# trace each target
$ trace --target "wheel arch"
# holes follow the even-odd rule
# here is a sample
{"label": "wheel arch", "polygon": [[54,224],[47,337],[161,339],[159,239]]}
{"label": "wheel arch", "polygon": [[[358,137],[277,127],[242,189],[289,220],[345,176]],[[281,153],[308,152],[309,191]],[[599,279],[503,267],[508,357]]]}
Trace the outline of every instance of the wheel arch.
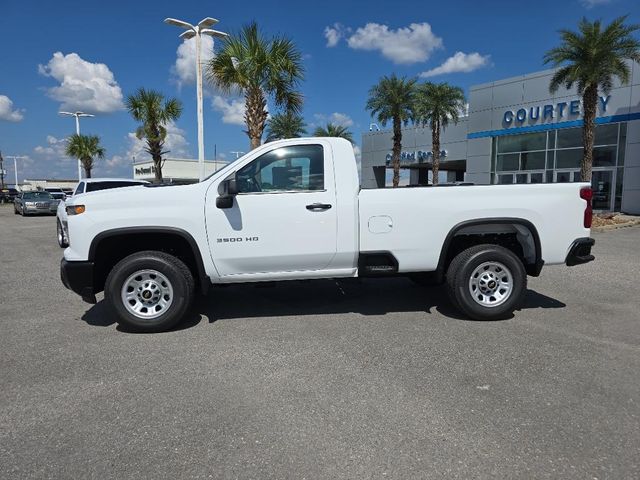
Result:
{"label": "wheel arch", "polygon": [[[95,236],[89,248],[88,260],[95,263],[94,278],[94,285],[95,293],[102,291],[107,276],[111,268],[123,258],[138,251],[149,250],[157,250],[172,254],[185,262],[191,271],[202,294],[206,294],[210,285],[210,279],[206,273],[201,253],[195,240],[191,234],[182,229],[174,227],[160,227],[146,226],[144,227],[124,227],[104,231]],[[147,243],[142,244],[146,239]]]}
{"label": "wheel arch", "polygon": [[542,259],[540,238],[536,227],[528,220],[520,218],[504,217],[496,217],[463,221],[454,226],[446,236],[441,249],[437,269],[437,278],[441,281],[450,262],[457,252],[455,246],[455,241],[464,235],[471,238],[471,245],[479,243],[489,243],[502,244],[498,242],[487,240],[488,235],[514,234],[522,250],[520,256],[523,261],[527,275],[538,276],[544,263]]}

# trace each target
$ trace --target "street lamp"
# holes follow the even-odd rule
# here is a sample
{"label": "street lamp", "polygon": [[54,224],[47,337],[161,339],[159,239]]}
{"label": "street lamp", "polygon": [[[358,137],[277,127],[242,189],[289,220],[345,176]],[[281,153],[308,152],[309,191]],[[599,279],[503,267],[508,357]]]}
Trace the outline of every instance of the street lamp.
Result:
{"label": "street lamp", "polygon": [[201,55],[201,35],[223,38],[228,36],[228,34],[209,28],[218,23],[218,20],[210,17],[206,17],[195,26],[187,22],[171,18],[166,18],[164,22],[187,30],[178,36],[184,40],[187,40],[195,37],[196,41],[196,72],[197,94],[197,112],[198,134],[198,158],[200,170],[200,182],[205,178],[204,156],[203,111],[202,72],[202,67],[200,59]]}
{"label": "street lamp", "polygon": [[26,156],[8,156],[5,158],[9,159],[13,159],[14,163],[15,186],[16,189],[18,189],[18,181],[17,164],[17,160],[20,159],[24,159],[29,158]]}
{"label": "street lamp", "polygon": [[[71,116],[75,117],[76,127],[76,134],[80,136],[80,130],[79,117],[94,117],[94,115],[85,113],[80,111],[72,112],[60,111],[59,113],[60,115]],[[78,180],[80,181],[82,178],[82,167],[81,162],[78,158]]]}

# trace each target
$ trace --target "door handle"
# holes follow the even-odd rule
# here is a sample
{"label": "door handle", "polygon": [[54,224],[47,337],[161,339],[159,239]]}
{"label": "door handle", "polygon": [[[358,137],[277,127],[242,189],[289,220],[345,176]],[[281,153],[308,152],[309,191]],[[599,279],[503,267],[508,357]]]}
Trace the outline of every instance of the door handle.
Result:
{"label": "door handle", "polygon": [[332,208],[332,204],[315,203],[306,206],[306,209],[312,211],[323,211]]}

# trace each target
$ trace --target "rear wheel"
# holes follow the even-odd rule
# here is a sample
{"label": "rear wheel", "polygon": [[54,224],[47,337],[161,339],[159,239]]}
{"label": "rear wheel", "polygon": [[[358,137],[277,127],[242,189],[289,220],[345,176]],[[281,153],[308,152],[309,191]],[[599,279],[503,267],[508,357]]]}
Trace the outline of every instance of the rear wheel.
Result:
{"label": "rear wheel", "polygon": [[475,246],[463,251],[455,257],[449,266],[446,277],[448,293],[451,300],[460,310],[472,319],[481,320],[492,320],[505,318],[520,306],[526,292],[527,282],[527,275],[522,262],[514,253],[502,246],[487,244]]}
{"label": "rear wheel", "polygon": [[182,261],[175,257],[162,252],[146,251],[130,255],[122,260],[111,270],[105,285],[105,299],[116,315],[118,323],[130,329],[143,332],[157,332],[169,330],[179,323],[188,311],[192,303],[194,292],[194,281],[190,270]]}

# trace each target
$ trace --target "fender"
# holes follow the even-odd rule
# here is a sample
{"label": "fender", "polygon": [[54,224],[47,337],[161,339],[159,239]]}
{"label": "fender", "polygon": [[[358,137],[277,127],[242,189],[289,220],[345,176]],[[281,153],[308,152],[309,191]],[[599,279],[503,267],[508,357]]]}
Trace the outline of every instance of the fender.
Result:
{"label": "fender", "polygon": [[444,277],[444,272],[447,253],[453,239],[459,231],[467,227],[480,225],[503,224],[513,224],[520,225],[527,228],[531,233],[533,237],[535,250],[535,264],[531,265],[525,265],[528,274],[532,276],[538,276],[544,263],[541,257],[541,245],[538,232],[534,225],[529,221],[521,218],[497,217],[495,218],[487,218],[464,221],[454,226],[447,235],[443,244],[439,258],[437,269],[437,278],[441,281]]}
{"label": "fender", "polygon": [[200,282],[200,288],[203,295],[205,296],[211,283],[211,281],[205,270],[200,250],[195,240],[190,233],[180,228],[164,226],[159,227],[149,226],[143,227],[125,227],[108,230],[101,232],[93,238],[89,249],[88,260],[94,262],[97,248],[101,241],[107,238],[116,236],[134,234],[162,233],[166,233],[179,236],[187,242],[193,253]]}

